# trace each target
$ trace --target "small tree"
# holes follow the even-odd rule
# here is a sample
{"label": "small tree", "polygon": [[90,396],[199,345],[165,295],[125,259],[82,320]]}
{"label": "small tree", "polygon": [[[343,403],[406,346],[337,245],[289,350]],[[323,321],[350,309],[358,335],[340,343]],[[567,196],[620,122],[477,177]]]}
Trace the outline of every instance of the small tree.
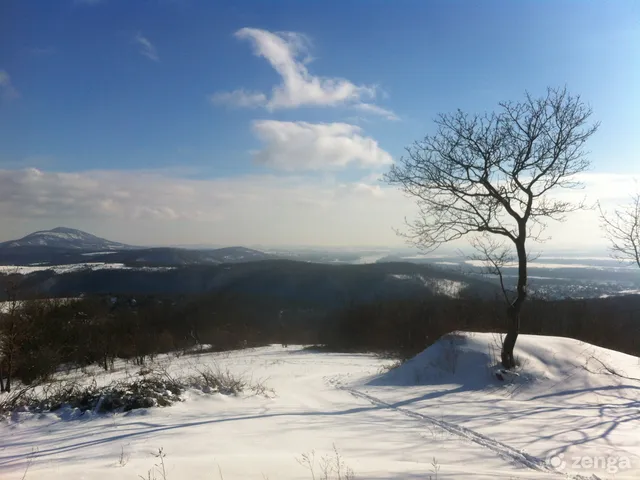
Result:
{"label": "small tree", "polygon": [[[551,197],[550,191],[557,188],[576,188],[582,186],[574,177],[589,166],[583,146],[599,125],[588,125],[591,109],[582,102],[579,96],[572,96],[566,90],[549,88],[545,97],[535,99],[527,93],[523,102],[502,102],[498,112],[484,115],[468,115],[459,110],[454,114],[441,115],[436,119],[437,131],[420,142],[416,142],[386,176],[387,181],[415,199],[419,210],[416,220],[407,223],[408,232],[402,234],[410,241],[425,250],[432,251],[444,243],[454,241],[471,234],[478,234],[502,239],[502,246],[509,246],[517,263],[518,275],[515,291],[508,299],[508,327],[501,354],[503,367],[510,369],[515,366],[513,353],[519,330],[521,308],[527,296],[527,239],[540,240],[548,219],[563,220],[567,213],[583,208],[582,204]],[[483,250],[487,255],[498,254],[490,264],[499,268],[508,256],[504,249],[493,243]]]}
{"label": "small tree", "polygon": [[5,303],[4,311],[0,311],[0,392],[11,392],[12,384],[12,377],[15,367],[15,358],[17,351],[21,332],[20,325],[20,320],[21,304],[17,297],[18,287],[17,281],[9,280],[6,286],[5,291],[7,299]]}
{"label": "small tree", "polygon": [[623,261],[630,261],[636,263],[640,268],[640,191],[632,195],[629,203],[614,210],[613,214],[609,215],[600,208],[600,213],[602,225],[606,236],[610,243],[611,253],[614,258]]}

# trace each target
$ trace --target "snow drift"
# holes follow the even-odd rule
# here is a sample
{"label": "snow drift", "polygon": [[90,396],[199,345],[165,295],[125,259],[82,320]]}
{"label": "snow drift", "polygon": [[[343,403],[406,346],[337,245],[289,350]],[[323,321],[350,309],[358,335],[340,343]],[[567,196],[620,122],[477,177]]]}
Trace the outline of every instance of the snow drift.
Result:
{"label": "snow drift", "polygon": [[519,335],[515,351],[518,367],[514,373],[504,372],[500,365],[500,354],[502,339],[501,334],[456,332],[444,336],[422,352],[400,366],[369,380],[367,384],[371,386],[387,386],[452,385],[462,389],[496,391],[505,387],[513,387],[510,392],[512,398],[527,398],[557,395],[568,397],[574,392],[583,394],[596,392],[600,390],[636,390],[640,384],[640,358],[567,338],[530,335]]}

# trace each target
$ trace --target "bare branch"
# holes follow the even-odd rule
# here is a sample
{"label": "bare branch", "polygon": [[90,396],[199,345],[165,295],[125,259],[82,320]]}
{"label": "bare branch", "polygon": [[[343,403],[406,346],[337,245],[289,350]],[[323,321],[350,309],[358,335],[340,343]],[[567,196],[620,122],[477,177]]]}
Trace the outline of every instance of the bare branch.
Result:
{"label": "bare branch", "polygon": [[475,237],[470,240],[471,246],[476,250],[477,254],[470,256],[470,259],[479,261],[484,263],[484,273],[498,276],[502,293],[508,305],[512,302],[504,282],[503,269],[506,265],[514,262],[515,258],[511,248],[487,235],[479,237]]}
{"label": "bare branch", "polygon": [[453,114],[439,116],[436,120],[437,132],[407,148],[407,153],[386,176],[386,180],[416,200],[419,210],[418,219],[408,224],[410,233],[405,236],[414,244],[429,249],[476,232],[500,235],[514,242],[528,238],[527,223],[531,218],[541,230],[531,239],[539,239],[545,226],[544,218],[561,221],[571,212],[584,208],[584,203],[574,203],[549,197],[549,192],[557,188],[580,188],[581,184],[575,180],[575,175],[586,170],[589,164],[583,146],[599,126],[587,124],[592,111],[576,96],[572,96],[564,89],[548,89],[546,96],[536,100],[527,94],[523,102],[502,102],[500,112],[481,115],[469,115],[459,111]]}
{"label": "bare branch", "polygon": [[604,211],[599,204],[601,222],[606,237],[610,243],[611,256],[621,261],[630,261],[636,263],[640,268],[640,191],[632,195],[629,203],[616,209],[610,214]]}

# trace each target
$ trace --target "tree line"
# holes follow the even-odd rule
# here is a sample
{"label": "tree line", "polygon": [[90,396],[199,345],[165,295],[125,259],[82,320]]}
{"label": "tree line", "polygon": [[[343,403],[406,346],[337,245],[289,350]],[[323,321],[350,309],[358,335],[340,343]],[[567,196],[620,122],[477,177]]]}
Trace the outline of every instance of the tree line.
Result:
{"label": "tree line", "polygon": [[[119,360],[142,366],[156,355],[171,352],[176,356],[205,351],[220,351],[273,344],[293,344],[316,345],[336,351],[374,352],[407,358],[421,351],[444,334],[456,330],[501,332],[507,319],[501,299],[430,297],[423,299],[387,300],[326,310],[286,306],[264,297],[221,293],[213,295],[198,295],[178,297],[89,297],[73,300],[35,300],[11,302],[0,316],[0,386],[3,391],[10,391],[15,381],[30,383],[46,380],[61,370],[81,369],[92,364],[110,371]],[[640,345],[635,340],[640,332],[640,296],[627,296],[602,299],[552,301],[533,299],[523,314],[523,333],[565,336],[640,356]]]}

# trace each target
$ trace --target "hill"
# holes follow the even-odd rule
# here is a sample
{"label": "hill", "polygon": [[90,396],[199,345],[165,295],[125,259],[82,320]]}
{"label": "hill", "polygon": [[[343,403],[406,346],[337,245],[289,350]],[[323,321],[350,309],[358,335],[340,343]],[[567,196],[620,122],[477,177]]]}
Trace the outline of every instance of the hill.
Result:
{"label": "hill", "polygon": [[476,294],[484,296],[496,294],[496,287],[489,282],[431,266],[406,263],[395,263],[352,265],[332,265],[284,260],[265,260],[248,262],[157,268],[138,266],[93,269],[88,268],[59,273],[44,266],[36,267],[43,269],[23,276],[20,287],[22,291],[53,297],[70,297],[87,294],[162,295],[220,292],[257,295],[285,303],[291,302],[326,307],[343,306],[352,302],[360,303],[386,299],[421,298],[436,295]]}
{"label": "hill", "polygon": [[64,227],[58,227],[50,230],[38,231],[19,239],[0,243],[0,249],[18,249],[22,247],[33,247],[63,249],[69,249],[89,251],[110,251],[137,248],[132,246],[98,237],[89,233],[80,230]]}
{"label": "hill", "polygon": [[51,230],[34,232],[20,239],[0,243],[0,265],[30,265],[37,264],[41,266],[81,264],[123,264],[127,266],[179,266],[199,264],[210,265],[225,263],[245,262],[278,258],[278,256],[243,247],[229,247],[214,249],[202,249],[198,250],[170,247],[157,247],[153,248],[134,246],[101,238],[83,231],[64,227],[58,227]]}

